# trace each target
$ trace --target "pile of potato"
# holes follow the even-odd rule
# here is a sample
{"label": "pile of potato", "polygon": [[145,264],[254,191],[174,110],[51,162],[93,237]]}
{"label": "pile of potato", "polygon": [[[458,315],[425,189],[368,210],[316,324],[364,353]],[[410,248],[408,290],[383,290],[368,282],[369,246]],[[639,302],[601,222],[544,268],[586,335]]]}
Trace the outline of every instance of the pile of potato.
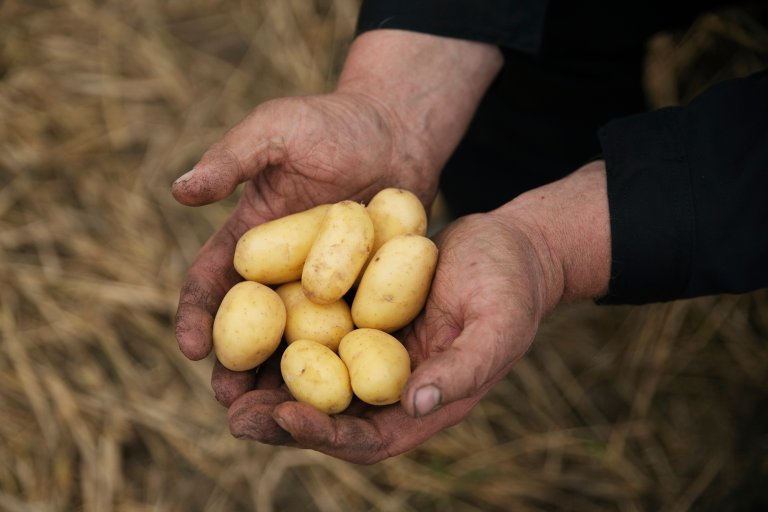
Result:
{"label": "pile of potato", "polygon": [[218,360],[230,370],[243,371],[257,367],[274,353],[284,337],[288,344],[281,358],[282,376],[294,398],[330,414],[344,411],[354,396],[371,405],[384,405],[397,402],[410,373],[410,360],[405,348],[391,333],[409,324],[424,307],[437,263],[437,246],[426,237],[427,215],[416,195],[401,189],[389,188],[381,191],[365,206],[352,201],[320,206],[259,225],[246,232],[239,240],[234,255],[234,267],[245,280],[231,288],[220,305],[213,325],[213,343]]}

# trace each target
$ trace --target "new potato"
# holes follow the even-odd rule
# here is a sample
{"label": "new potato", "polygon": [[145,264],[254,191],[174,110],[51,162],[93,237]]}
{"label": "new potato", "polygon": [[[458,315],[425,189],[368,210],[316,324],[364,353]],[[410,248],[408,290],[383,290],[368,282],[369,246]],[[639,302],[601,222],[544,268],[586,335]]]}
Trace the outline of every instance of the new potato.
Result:
{"label": "new potato", "polygon": [[289,344],[299,339],[309,339],[320,343],[336,351],[341,338],[350,331],[354,329],[350,309],[346,302],[342,299],[326,305],[313,303],[305,295],[300,282],[296,281],[282,285],[276,291],[285,304],[287,316],[285,330],[285,337]]}
{"label": "new potato", "polygon": [[365,208],[361,204],[351,201],[342,201],[331,206],[322,222],[318,233],[305,262],[301,278],[304,292],[309,299],[319,304],[330,304],[342,298],[353,285],[371,250],[374,236],[372,223]]}
{"label": "new potato", "polygon": [[416,195],[406,190],[397,188],[387,188],[380,191],[371,199],[366,208],[374,227],[374,242],[372,254],[376,252],[385,242],[398,235],[411,234],[425,236],[427,232],[427,217],[426,212],[421,202]]}
{"label": "new potato", "polygon": [[250,229],[240,238],[236,246],[233,262],[236,270],[245,279],[265,284],[280,284],[300,279],[304,263],[330,205],[321,205],[311,209],[267,222]]}
{"label": "new potato", "polygon": [[353,392],[361,400],[372,405],[387,405],[399,401],[402,390],[410,375],[410,359],[407,350],[396,338],[384,332],[373,329],[363,328],[352,331],[343,338],[339,346],[339,355],[348,369]]}
{"label": "new potato", "polygon": [[372,250],[356,281],[358,285],[373,256],[383,244],[395,236],[407,234],[413,234],[425,236],[427,232],[427,214],[421,202],[416,195],[406,190],[397,188],[387,188],[378,192],[367,205],[366,209],[374,227],[374,242]]}
{"label": "new potato", "polygon": [[387,332],[392,332],[405,326],[417,316],[425,304],[437,263],[438,249],[430,239],[416,235],[400,235],[389,240],[376,252],[360,282],[351,308],[353,320],[356,326],[378,329]]}
{"label": "new potato", "polygon": [[349,374],[347,368],[340,358],[329,348],[319,343],[309,340],[296,340],[287,347],[281,358],[281,372],[284,380],[294,398],[298,401],[309,404],[328,414],[334,414],[343,411],[350,404],[352,397],[352,391]]}
{"label": "new potato", "polygon": [[232,287],[225,296],[215,316],[212,335],[214,348],[218,360],[227,368],[234,371],[245,371],[256,367],[266,360],[276,349],[282,338],[286,320],[286,311],[282,301],[275,291],[264,285],[249,281],[243,281]]}

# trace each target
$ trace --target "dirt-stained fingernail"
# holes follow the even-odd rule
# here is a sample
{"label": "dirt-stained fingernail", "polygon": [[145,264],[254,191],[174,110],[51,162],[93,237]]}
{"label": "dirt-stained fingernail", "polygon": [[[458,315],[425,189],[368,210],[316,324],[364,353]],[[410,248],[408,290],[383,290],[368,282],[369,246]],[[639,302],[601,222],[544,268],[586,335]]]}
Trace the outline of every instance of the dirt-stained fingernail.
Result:
{"label": "dirt-stained fingernail", "polygon": [[431,384],[422,387],[417,390],[414,395],[413,402],[414,409],[417,417],[423,416],[435,410],[440,404],[442,398],[440,389]]}
{"label": "dirt-stained fingernail", "polygon": [[273,415],[273,420],[277,423],[279,427],[286,431],[289,431],[287,422],[281,417],[277,415]]}
{"label": "dirt-stained fingernail", "polygon": [[195,169],[192,169],[181,176],[174,181],[174,184],[177,184],[185,182],[190,180],[196,171]]}

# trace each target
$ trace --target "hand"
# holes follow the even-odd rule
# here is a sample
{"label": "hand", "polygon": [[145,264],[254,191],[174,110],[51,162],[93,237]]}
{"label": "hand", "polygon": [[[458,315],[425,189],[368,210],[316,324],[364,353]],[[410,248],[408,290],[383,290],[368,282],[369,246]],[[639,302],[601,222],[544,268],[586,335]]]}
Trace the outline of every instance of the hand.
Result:
{"label": "hand", "polygon": [[342,414],[330,417],[307,405],[291,401],[274,367],[266,366],[256,389],[241,396],[230,407],[230,429],[235,436],[273,444],[284,444],[312,449],[356,463],[372,463],[414,448],[438,431],[461,421],[482,396],[512,368],[528,349],[543,315],[563,300],[598,296],[606,291],[609,271],[609,240],[604,168],[599,162],[586,167],[558,183],[533,191],[494,212],[466,217],[456,222],[439,236],[440,260],[425,310],[410,327],[398,334],[410,353],[414,369],[398,404],[374,409],[358,402]]}
{"label": "hand", "polygon": [[239,183],[247,181],[241,196],[231,216],[202,249],[182,288],[177,320],[177,336],[183,353],[192,359],[204,358],[211,349],[210,337],[212,320],[224,292],[241,279],[232,268],[232,257],[237,239],[249,228],[269,220],[319,204],[342,200],[370,198],[378,189],[395,185],[409,187],[426,203],[433,199],[437,176],[422,176],[420,169],[410,168],[396,151],[399,128],[371,101],[360,95],[336,93],[327,95],[274,100],[260,106],[208,150],[192,172],[175,181],[172,190],[175,198],[184,204],[197,205],[219,200],[230,194]]}
{"label": "hand", "polygon": [[[437,186],[438,172],[463,133],[483,93],[502,63],[499,50],[491,45],[394,30],[378,30],[359,36],[352,46],[336,91],[327,95],[278,99],[261,105],[208,150],[194,169],[177,180],[172,187],[173,196],[181,203],[195,206],[217,201],[231,194],[240,183],[247,183],[231,216],[203,247],[182,285],[176,321],[176,334],[182,352],[193,361],[203,358],[210,352],[212,324],[217,308],[227,290],[241,279],[231,265],[236,241],[246,230],[265,221],[320,204],[346,199],[367,200],[383,187],[394,186],[411,190],[428,206],[433,200]],[[216,366],[212,383],[218,399],[226,406],[254,385],[254,372],[235,373]]]}
{"label": "hand", "polygon": [[230,408],[231,429],[234,435],[264,442],[288,444],[313,449],[356,463],[372,463],[413,448],[438,431],[463,419],[474,405],[511,367],[528,349],[545,307],[541,284],[545,278],[539,257],[524,230],[503,223],[492,214],[467,217],[454,224],[438,238],[440,261],[425,311],[410,328],[398,334],[408,350],[415,369],[403,394],[402,404],[383,407],[369,407],[359,402],[343,414],[330,417],[305,404],[291,401],[283,388],[251,391],[237,399]]}

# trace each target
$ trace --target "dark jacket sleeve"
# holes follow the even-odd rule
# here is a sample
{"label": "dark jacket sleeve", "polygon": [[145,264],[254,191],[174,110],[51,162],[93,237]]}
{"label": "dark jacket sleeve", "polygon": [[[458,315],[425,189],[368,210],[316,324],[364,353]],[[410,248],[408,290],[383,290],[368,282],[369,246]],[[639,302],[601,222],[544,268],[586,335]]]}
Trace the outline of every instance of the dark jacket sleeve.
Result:
{"label": "dark jacket sleeve", "polygon": [[723,82],[702,94],[687,106],[663,109],[610,122],[598,132],[606,163],[612,244],[612,272],[609,293],[601,302],[638,304],[720,293],[740,293],[768,286],[768,70],[750,77]]}
{"label": "dark jacket sleeve", "polygon": [[547,0],[364,0],[358,20],[358,33],[376,29],[398,29],[415,31],[442,36],[481,41],[528,53],[536,53],[540,47],[547,5]]}

